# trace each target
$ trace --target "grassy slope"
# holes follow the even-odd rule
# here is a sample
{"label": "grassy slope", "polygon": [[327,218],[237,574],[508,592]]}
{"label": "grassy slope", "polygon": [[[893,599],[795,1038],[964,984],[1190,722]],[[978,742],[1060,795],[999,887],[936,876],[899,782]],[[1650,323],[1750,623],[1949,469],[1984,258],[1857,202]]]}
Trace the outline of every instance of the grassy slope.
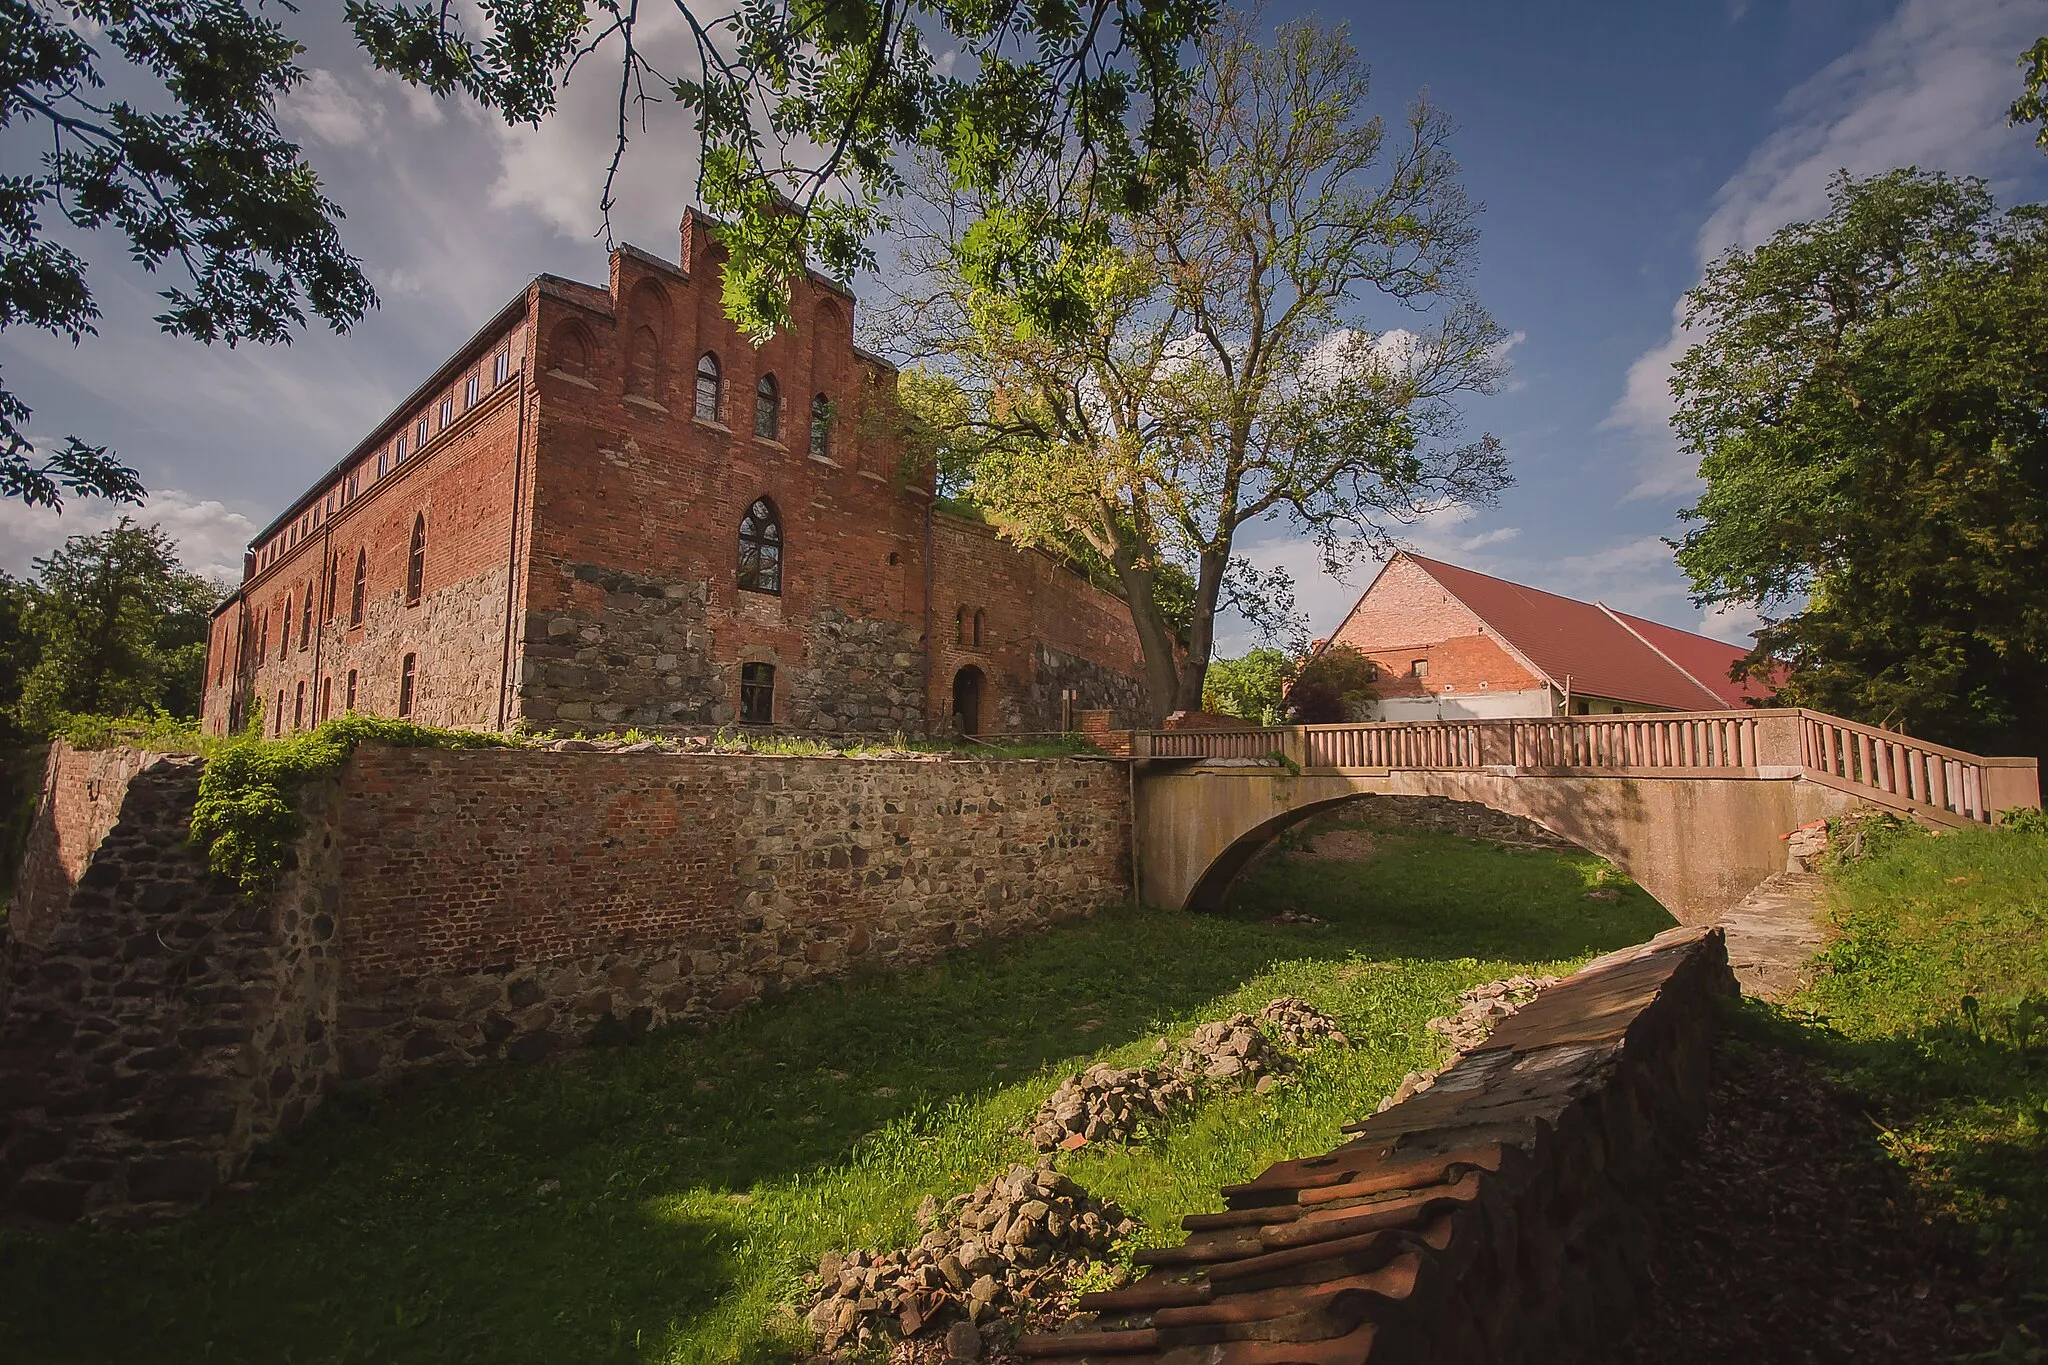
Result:
{"label": "grassy slope", "polygon": [[1901,839],[1832,875],[1829,902],[1841,938],[1822,955],[1823,971],[1793,1006],[1853,1088],[1872,1100],[1882,1139],[1934,1204],[1981,1230],[1988,1245],[2002,1245],[2023,1263],[2048,1257],[2048,1014],[2029,1030],[2018,1007],[2031,995],[2048,1013],[2048,837],[2005,830],[1974,830],[1941,837]]}
{"label": "grassy slope", "polygon": [[[1256,869],[1229,916],[1125,910],[956,958],[926,971],[810,989],[705,1034],[681,1033],[555,1065],[443,1079],[322,1117],[302,1143],[255,1170],[260,1189],[176,1226],[139,1234],[0,1232],[0,1358],[27,1361],[549,1362],[747,1360],[782,1354],[793,1324],[779,1309],[822,1249],[909,1241],[919,1199],[960,1191],[1028,1152],[1009,1130],[1086,1058],[1146,1058],[1161,1033],[1294,992],[1335,1013],[1360,1047],[1317,1056],[1273,1097],[1225,1097],[1196,1108],[1151,1146],[1062,1159],[1077,1179],[1165,1231],[1185,1212],[1217,1206],[1216,1187],[1282,1157],[1324,1149],[1411,1068],[1437,1059],[1423,1024],[1469,984],[1638,941],[1670,922],[1659,906],[1626,883],[1619,901],[1586,900],[1586,886],[1613,875],[1590,856],[1505,851],[1444,835],[1387,839],[1371,867],[1283,858]],[[1324,924],[1281,926],[1262,917],[1284,907],[1312,911]]]}

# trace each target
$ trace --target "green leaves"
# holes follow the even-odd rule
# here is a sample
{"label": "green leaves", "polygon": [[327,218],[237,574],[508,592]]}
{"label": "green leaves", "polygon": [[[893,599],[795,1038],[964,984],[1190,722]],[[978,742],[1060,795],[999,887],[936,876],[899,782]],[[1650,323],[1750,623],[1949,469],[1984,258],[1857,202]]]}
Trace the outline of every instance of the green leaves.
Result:
{"label": "green leaves", "polygon": [[[0,0],[0,128],[38,124],[48,143],[35,172],[0,178],[0,329],[23,324],[77,341],[95,330],[96,310],[81,257],[44,239],[43,213],[55,207],[76,229],[114,228],[127,239],[133,259],[149,272],[173,264],[185,281],[161,291],[168,307],[154,320],[167,332],[210,342],[282,342],[305,323],[307,310],[343,331],[377,302],[368,278],[339,242],[340,208],[325,197],[298,147],[278,132],[273,106],[304,77],[295,62],[301,50],[276,21],[236,0]],[[0,495],[58,507],[65,492],[139,502],[140,480],[104,449],[73,437],[54,452],[38,449],[27,437],[30,409],[0,388]],[[109,54],[158,82],[167,108],[100,99],[102,61]]]}
{"label": "green leaves", "polygon": [[[1195,145],[1182,100],[1193,78],[1180,64],[1180,49],[1214,23],[1215,0],[1035,0],[746,0],[717,18],[672,0],[690,35],[696,69],[678,75],[655,72],[637,46],[646,15],[614,0],[481,0],[472,28],[444,5],[352,0],[346,13],[360,43],[379,66],[440,95],[462,91],[515,124],[545,117],[577,64],[599,51],[618,53],[620,92],[614,175],[648,88],[663,90],[692,115],[700,142],[698,193],[730,252],[724,306],[741,328],[760,336],[788,325],[788,281],[809,263],[843,279],[873,263],[867,243],[884,226],[887,203],[903,187],[898,163],[904,151],[927,151],[961,189],[988,194],[1001,185],[1035,181],[1038,186],[976,240],[975,267],[990,285],[1014,292],[1034,325],[1068,329],[1086,316],[1057,244],[1087,237],[1102,203],[1143,203],[1186,175]],[[1095,182],[1100,200],[1070,193],[1083,180]]]}
{"label": "green leaves", "polygon": [[1986,752],[2048,751],[2048,581],[2038,570],[2048,546],[2048,413],[2048,233],[2037,207],[2001,211],[1981,181],[1908,171],[1835,183],[1826,217],[1785,228],[1754,250],[1726,254],[1688,297],[1688,321],[1703,335],[1675,368],[1676,428],[1707,482],[1677,556],[1702,601],[1756,603],[1776,616],[1761,634],[1758,655],[1789,663],[1782,698]]}

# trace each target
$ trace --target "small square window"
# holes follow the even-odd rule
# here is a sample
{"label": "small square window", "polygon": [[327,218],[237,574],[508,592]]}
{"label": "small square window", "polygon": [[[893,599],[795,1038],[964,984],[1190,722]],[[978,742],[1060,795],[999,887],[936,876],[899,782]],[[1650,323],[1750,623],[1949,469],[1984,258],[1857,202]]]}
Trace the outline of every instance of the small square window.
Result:
{"label": "small square window", "polygon": [[1417,680],[1428,678],[1429,667],[1427,659],[1416,659],[1411,662],[1411,676]]}

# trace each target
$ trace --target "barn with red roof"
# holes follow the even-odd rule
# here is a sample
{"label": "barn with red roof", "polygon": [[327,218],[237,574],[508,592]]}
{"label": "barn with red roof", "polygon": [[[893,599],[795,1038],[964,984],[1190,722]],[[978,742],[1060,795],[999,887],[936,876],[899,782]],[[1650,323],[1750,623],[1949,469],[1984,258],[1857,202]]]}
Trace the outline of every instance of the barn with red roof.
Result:
{"label": "barn with red roof", "polygon": [[1384,566],[1328,641],[1357,649],[1377,665],[1378,720],[1400,721],[1731,709],[1767,700],[1771,689],[1753,678],[1730,678],[1746,649],[1614,609],[1549,593],[1408,552],[1399,552]]}

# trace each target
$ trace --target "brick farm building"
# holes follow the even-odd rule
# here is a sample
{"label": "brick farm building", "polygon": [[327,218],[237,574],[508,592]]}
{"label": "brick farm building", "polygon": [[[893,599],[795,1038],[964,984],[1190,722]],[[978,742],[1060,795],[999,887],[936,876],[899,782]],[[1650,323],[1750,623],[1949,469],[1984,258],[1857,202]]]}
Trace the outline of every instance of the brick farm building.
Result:
{"label": "brick farm building", "polygon": [[893,418],[896,372],[853,344],[853,296],[816,274],[794,283],[793,326],[756,349],[723,315],[714,225],[694,211],[681,224],[681,268],[630,247],[612,253],[606,288],[539,276],[250,545],[242,584],[212,622],[203,717],[216,734],[259,720],[265,735],[288,733],[350,710],[461,728],[764,725],[821,732],[921,731],[957,724],[974,733],[1058,731],[1076,707],[1108,708],[1126,725],[1144,712],[1141,654],[1124,606],[1051,558],[1002,543],[985,527],[937,508],[929,471],[905,468]]}

